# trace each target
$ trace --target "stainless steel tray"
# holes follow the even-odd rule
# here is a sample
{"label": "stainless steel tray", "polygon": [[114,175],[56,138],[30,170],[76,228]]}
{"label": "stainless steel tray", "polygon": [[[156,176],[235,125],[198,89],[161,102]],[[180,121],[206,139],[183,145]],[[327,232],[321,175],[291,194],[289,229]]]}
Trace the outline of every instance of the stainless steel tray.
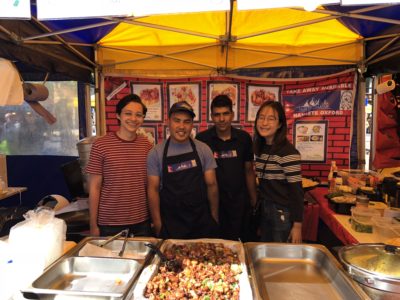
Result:
{"label": "stainless steel tray", "polygon": [[40,299],[50,298],[55,296],[65,297],[63,296],[84,299],[94,299],[124,299],[130,291],[135,281],[142,266],[136,261],[131,259],[113,258],[85,257],[68,257],[59,261],[48,269],[38,278],[33,282],[31,286],[23,291],[25,296],[30,296],[35,295]]}
{"label": "stainless steel tray", "polygon": [[[227,240],[215,239],[182,240],[176,239],[170,239],[168,240],[164,240],[160,248],[162,252],[163,252],[174,244],[182,245],[183,244],[203,242],[204,243],[222,243],[226,247],[230,248],[237,253],[241,263],[242,271],[240,275],[239,281],[240,289],[240,300],[252,300],[252,293],[249,278],[247,271],[245,255],[243,244],[240,242]],[[135,285],[133,293],[133,299],[138,300],[149,300],[144,295],[147,283],[157,274],[160,261],[159,256],[154,256],[150,264],[145,267],[142,272]]]}
{"label": "stainless steel tray", "polygon": [[283,300],[289,299],[326,300],[351,299],[370,299],[359,286],[348,277],[338,262],[328,250],[324,246],[319,245],[264,243],[245,243],[245,249],[251,276],[251,282],[255,299],[272,300],[278,299]]}
{"label": "stainless steel tray", "polygon": [[[103,247],[104,250],[108,250],[108,255],[102,256],[102,252],[96,251],[95,247],[91,248],[87,248],[88,245],[93,245],[97,246],[104,242],[107,238],[97,237],[88,237],[84,239],[76,246],[70,251],[65,256],[83,256],[106,257],[114,257],[118,258],[118,254],[122,247],[123,243],[123,238],[115,240],[111,242]],[[155,245],[159,245],[161,240],[155,238],[149,237],[138,237],[134,238],[129,238],[126,244],[125,250],[123,254],[122,258],[133,259],[137,261],[143,265],[145,261],[151,254],[150,249],[144,245],[147,243],[151,243]]]}

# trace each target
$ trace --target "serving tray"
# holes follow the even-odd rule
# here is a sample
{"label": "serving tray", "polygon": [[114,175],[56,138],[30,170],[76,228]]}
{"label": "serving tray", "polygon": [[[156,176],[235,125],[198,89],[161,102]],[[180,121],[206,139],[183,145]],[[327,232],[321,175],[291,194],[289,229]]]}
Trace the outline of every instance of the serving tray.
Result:
{"label": "serving tray", "polygon": [[323,245],[318,245],[269,243],[245,243],[245,249],[251,276],[251,281],[253,288],[254,298],[266,300],[287,300],[297,299],[318,300],[322,299],[327,300],[352,299],[369,299],[359,286],[354,283],[345,273],[338,262]]}

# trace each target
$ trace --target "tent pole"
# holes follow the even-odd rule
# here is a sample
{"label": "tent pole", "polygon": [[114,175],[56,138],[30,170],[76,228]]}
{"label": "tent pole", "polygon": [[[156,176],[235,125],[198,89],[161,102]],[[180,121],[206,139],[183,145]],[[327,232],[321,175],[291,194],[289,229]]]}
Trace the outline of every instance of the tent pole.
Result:
{"label": "tent pole", "polygon": [[71,28],[63,30],[54,31],[49,33],[41,34],[28,37],[22,39],[23,42],[30,40],[38,39],[46,37],[68,33],[99,27],[104,26],[110,25],[121,22],[121,20],[116,21],[116,20],[112,21],[107,21],[99,23]]}
{"label": "tent pole", "polygon": [[[84,61],[90,64],[90,65],[95,66],[95,63],[71,45],[58,35],[55,35],[55,38],[59,41],[71,52]],[[52,32],[50,29],[41,22],[36,19],[36,18],[32,16],[32,21],[39,26],[44,30],[50,33]]]}
{"label": "tent pole", "polygon": [[346,13],[342,13],[334,11],[326,10],[315,10],[315,12],[326,14],[328,14],[332,16],[341,17],[347,17],[357,19],[367,20],[393,24],[400,25],[400,20],[385,18],[369,16],[360,14],[353,12]]}
{"label": "tent pole", "polygon": [[[294,28],[296,28],[304,26],[323,22],[331,20],[338,19],[342,17],[350,17],[370,20],[368,16],[360,15],[356,13],[366,12],[379,9],[385,7],[386,7],[384,4],[379,6],[374,6],[352,11],[348,13],[341,13],[333,11],[325,10],[315,10],[314,12],[325,14],[329,14],[330,16],[319,18],[318,19],[301,22],[264,31],[249,34],[236,37],[238,41],[239,40],[249,38],[256,36],[272,33]],[[377,18],[373,20],[392,23],[393,22],[398,22],[400,21],[389,19],[381,18]],[[300,9],[293,8],[291,9],[302,10],[304,9]]]}
{"label": "tent pole", "polygon": [[389,38],[396,37],[400,36],[399,32],[394,34],[389,34],[385,35],[377,36],[372,37],[364,38],[365,41],[370,41],[380,39],[384,39]]}
{"label": "tent pole", "polygon": [[353,44],[355,42],[352,42],[348,43],[322,48],[301,53],[296,55],[270,51],[258,49],[254,49],[246,47],[236,47],[234,46],[230,48],[239,50],[250,51],[265,53],[269,53],[273,54],[282,55],[282,57],[277,58],[269,60],[266,60],[259,62],[246,65],[242,65],[242,66],[231,69],[232,70],[236,70],[242,68],[250,67],[269,62],[276,61],[287,58],[291,56],[310,58],[314,58],[322,60],[333,61],[350,64],[356,64],[356,61],[342,60],[329,58],[325,57],[306,55],[307,53],[311,53],[313,52],[327,50],[333,48],[338,48],[342,46],[345,46]]}
{"label": "tent pole", "polygon": [[66,62],[72,65],[74,65],[78,67],[92,71],[93,71],[93,68],[84,64],[77,62],[74,61],[70,59],[68,59],[56,54],[54,54],[50,51],[45,52],[41,50],[34,48],[30,45],[23,44],[22,46],[26,48],[31,49],[40,53],[47,54],[45,55],[50,56],[58,59],[58,60]]}
{"label": "tent pole", "polygon": [[[30,41],[25,41],[24,44],[33,44],[50,45],[62,45],[63,43],[59,41],[40,40],[28,40]],[[94,47],[95,44],[81,43],[71,42],[67,43],[72,46],[90,47]]]}
{"label": "tent pole", "polygon": [[229,14],[227,11],[226,20],[226,33],[225,35],[226,39],[227,40],[223,41],[223,45],[222,50],[226,52],[225,57],[225,62],[224,73],[226,73],[228,69],[229,51],[230,42],[232,41],[232,30],[233,10],[233,0],[230,0],[230,7]]}
{"label": "tent pole", "polygon": [[391,57],[396,56],[400,54],[400,50],[399,50],[392,52],[375,59],[369,62],[370,66],[372,64],[374,64],[381,61]]}
{"label": "tent pole", "polygon": [[358,84],[358,88],[357,115],[357,147],[358,169],[364,170],[366,164],[365,157],[365,108],[366,86],[366,81],[363,76],[366,71],[366,68],[364,63],[365,53],[365,43],[363,43],[363,58],[362,62],[358,66],[360,73],[357,77]]}
{"label": "tent pole", "polygon": [[98,66],[98,50],[96,46],[94,53],[95,60],[96,64],[95,71],[95,100],[96,106],[95,110],[96,114],[96,135],[101,136],[105,134],[106,133],[105,116],[104,94],[101,89],[104,88],[104,84],[101,84],[103,80],[103,76],[102,76],[100,68]]}
{"label": "tent pole", "polygon": [[380,53],[386,49],[400,38],[400,36],[398,36],[392,39],[384,45],[374,53],[367,58],[366,61],[367,62],[374,58],[376,56]]}
{"label": "tent pole", "polygon": [[308,21],[301,22],[289,25],[279,27],[270,29],[268,30],[257,32],[252,33],[240,36],[237,36],[237,40],[240,40],[266,34],[273,33],[286,30],[289,29],[296,28],[308,25],[314,24],[331,20],[339,18],[340,17],[334,16],[330,16],[326,17],[321,18]]}
{"label": "tent pole", "polygon": [[106,19],[111,20],[118,20],[118,22],[123,22],[129,24],[157,29],[162,30],[185,34],[195,36],[203,37],[212,39],[216,40],[220,40],[219,36],[198,32],[191,31],[177,28],[154,24],[146,23],[144,22],[134,21],[127,19],[116,19],[111,17],[107,17]]}
{"label": "tent pole", "polygon": [[103,67],[111,67],[117,65],[135,62],[151,59],[158,57],[163,58],[184,62],[201,66],[213,69],[215,69],[215,67],[211,65],[208,65],[195,62],[171,56],[172,55],[180,54],[184,53],[203,49],[218,46],[215,44],[211,44],[213,45],[209,45],[188,49],[184,50],[165,54],[157,54],[149,52],[145,52],[141,51],[125,49],[112,47],[102,46],[98,46],[101,48],[105,48],[113,50],[117,50],[134,53],[141,54],[149,55],[149,57],[147,57],[136,59],[129,60],[116,63],[108,64],[104,64]]}
{"label": "tent pole", "polygon": [[92,127],[93,125],[92,120],[91,103],[90,84],[86,83],[85,86],[85,109],[86,129],[86,135],[87,137],[91,137],[93,132]]}

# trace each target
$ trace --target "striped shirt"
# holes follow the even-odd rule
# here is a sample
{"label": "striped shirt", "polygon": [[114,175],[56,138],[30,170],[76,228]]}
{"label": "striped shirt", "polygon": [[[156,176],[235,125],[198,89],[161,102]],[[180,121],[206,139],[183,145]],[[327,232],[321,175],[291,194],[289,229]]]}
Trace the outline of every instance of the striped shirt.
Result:
{"label": "striped shirt", "polygon": [[265,145],[261,155],[256,157],[256,164],[255,162],[256,173],[260,183],[260,197],[266,201],[271,201],[288,207],[290,214],[291,221],[301,222],[303,217],[304,201],[304,193],[302,188],[301,165],[301,158],[299,153],[292,144],[288,143],[273,153],[270,145]]}
{"label": "striped shirt", "polygon": [[121,139],[114,133],[110,133],[95,141],[92,147],[88,164],[85,171],[90,174],[95,174],[103,176],[98,214],[98,225],[128,225],[140,223],[149,219],[149,212],[148,203],[146,195],[146,187],[147,177],[146,164],[147,156],[152,146],[146,137],[140,135],[133,141],[126,141]]}

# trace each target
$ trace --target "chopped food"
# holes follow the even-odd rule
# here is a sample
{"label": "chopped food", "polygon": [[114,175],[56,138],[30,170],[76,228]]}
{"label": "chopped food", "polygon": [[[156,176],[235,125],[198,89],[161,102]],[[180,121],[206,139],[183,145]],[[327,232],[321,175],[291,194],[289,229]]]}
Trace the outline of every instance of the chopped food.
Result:
{"label": "chopped food", "polygon": [[319,185],[319,182],[311,180],[312,179],[304,178],[303,176],[302,181],[302,187],[305,188],[315,187],[315,186]]}
{"label": "chopped food", "polygon": [[183,268],[178,272],[172,272],[167,269],[165,265],[161,265],[158,272],[147,284],[144,296],[152,300],[165,299],[239,299],[239,280],[242,269],[237,253],[226,247],[221,243],[201,243],[191,243],[180,245],[175,244],[168,248],[164,253],[168,259],[174,259],[181,262]]}
{"label": "chopped food", "polygon": [[368,224],[364,224],[355,220],[352,217],[351,221],[351,225],[352,229],[358,232],[367,233],[372,233],[373,229],[372,225]]}
{"label": "chopped food", "polygon": [[342,185],[338,187],[339,190],[343,192],[350,193],[352,192],[352,188],[350,186],[344,185]]}
{"label": "chopped food", "polygon": [[331,199],[335,197],[344,196],[344,193],[339,191],[340,192],[333,192],[326,195],[327,198]]}
{"label": "chopped food", "polygon": [[350,195],[346,195],[348,196],[339,196],[331,198],[332,201],[338,203],[355,203],[356,201],[356,196]]}

